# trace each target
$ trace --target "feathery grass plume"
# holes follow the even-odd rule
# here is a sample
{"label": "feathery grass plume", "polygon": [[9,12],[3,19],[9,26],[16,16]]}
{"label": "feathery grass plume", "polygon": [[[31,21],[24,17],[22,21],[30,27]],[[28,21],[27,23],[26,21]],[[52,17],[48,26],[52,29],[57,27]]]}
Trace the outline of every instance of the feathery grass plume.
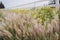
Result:
{"label": "feathery grass plume", "polygon": [[[0,30],[1,34],[2,35],[4,36],[2,36],[4,40],[41,40],[39,39],[45,40],[43,39],[44,31],[43,27],[40,28],[39,24],[38,23],[34,18],[33,20],[30,16],[29,18],[30,14],[26,15],[22,14],[18,14],[10,12],[8,12],[10,13],[6,12],[5,16],[6,14],[5,19],[5,20],[1,22],[3,22],[3,26],[1,27],[4,27],[4,31],[3,29]],[[42,28],[42,29],[41,30],[41,28]]]}
{"label": "feathery grass plume", "polygon": [[45,24],[43,26],[41,23],[40,24],[38,20],[31,17],[32,16],[31,13],[25,15],[25,14],[20,13],[16,14],[15,12],[4,11],[3,14],[4,15],[6,15],[2,17],[4,17],[4,19],[2,18],[3,19],[2,22],[2,26],[0,28],[2,27],[4,28],[0,29],[0,35],[1,39],[6,40],[59,40],[59,35],[60,37],[59,32],[59,28],[58,23],[59,25],[59,20],[57,15],[54,16],[54,19],[52,19],[51,23],[47,23],[47,21],[43,23]]}
{"label": "feathery grass plume", "polygon": [[50,35],[51,40],[58,40],[59,34],[59,19],[57,14],[55,15],[54,16],[54,20],[53,18],[50,24],[48,24],[48,28]]}

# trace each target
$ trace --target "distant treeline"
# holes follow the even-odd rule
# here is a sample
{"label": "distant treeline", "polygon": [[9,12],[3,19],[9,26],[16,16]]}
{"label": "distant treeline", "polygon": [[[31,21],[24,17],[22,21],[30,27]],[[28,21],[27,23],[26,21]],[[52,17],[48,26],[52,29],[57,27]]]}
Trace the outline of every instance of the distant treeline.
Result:
{"label": "distant treeline", "polygon": [[5,8],[4,4],[1,2],[0,3],[0,8]]}

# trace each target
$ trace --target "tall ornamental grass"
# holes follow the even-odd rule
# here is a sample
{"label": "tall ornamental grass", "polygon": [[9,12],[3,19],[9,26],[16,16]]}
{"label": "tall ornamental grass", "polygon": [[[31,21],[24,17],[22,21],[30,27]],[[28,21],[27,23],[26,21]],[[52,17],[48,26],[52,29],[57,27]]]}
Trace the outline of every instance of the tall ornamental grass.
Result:
{"label": "tall ornamental grass", "polygon": [[[53,15],[53,19],[51,19],[51,21],[49,22],[48,21],[45,21],[43,22],[44,24],[43,26],[41,22],[40,23],[38,19],[32,17],[32,12],[30,10],[29,13],[25,15],[24,13],[21,12],[21,13],[19,13],[17,14],[16,12],[11,12],[11,11],[4,11],[4,10],[0,11],[0,14],[1,16],[0,16],[0,22],[1,24],[0,24],[0,40],[60,40],[60,27],[59,27],[59,23],[60,23],[58,14],[55,14]],[[42,9],[43,10],[43,15],[45,12],[44,10],[46,10],[45,8],[44,10]],[[46,11],[47,14],[47,11]],[[50,11],[48,12],[49,13]],[[47,9],[48,10],[48,9]],[[38,17],[37,18],[38,18]]]}

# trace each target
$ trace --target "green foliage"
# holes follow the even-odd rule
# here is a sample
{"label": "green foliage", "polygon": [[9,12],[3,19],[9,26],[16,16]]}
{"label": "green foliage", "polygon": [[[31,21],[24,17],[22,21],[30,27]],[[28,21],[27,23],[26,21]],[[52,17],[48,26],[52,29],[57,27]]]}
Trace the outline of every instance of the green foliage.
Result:
{"label": "green foliage", "polygon": [[32,14],[32,18],[39,20],[39,22],[43,24],[45,21],[50,22],[52,20],[55,13],[55,9],[50,7],[42,7],[44,8],[39,8],[33,9],[35,8],[29,9],[22,9],[24,10],[20,9],[10,10],[13,12],[19,13],[28,14],[29,13],[30,14],[31,13]]}
{"label": "green foliage", "polygon": [[58,12],[57,12],[60,20],[60,8]]}
{"label": "green foliage", "polygon": [[25,13],[25,14],[29,12],[29,10],[27,9],[16,9],[12,10],[9,10],[16,13]]}
{"label": "green foliage", "polygon": [[32,16],[36,19],[37,19],[42,23],[44,23],[44,21],[51,21],[52,20],[55,13],[54,8],[46,7],[43,8],[35,10],[35,13],[32,13]]}

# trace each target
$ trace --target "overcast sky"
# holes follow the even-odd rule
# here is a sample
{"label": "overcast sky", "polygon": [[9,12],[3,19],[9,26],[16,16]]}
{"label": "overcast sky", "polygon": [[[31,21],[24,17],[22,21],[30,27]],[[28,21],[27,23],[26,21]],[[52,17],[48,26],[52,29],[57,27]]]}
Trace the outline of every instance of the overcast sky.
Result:
{"label": "overcast sky", "polygon": [[0,0],[1,1],[2,1],[4,5],[6,8],[13,7],[13,6],[25,4],[36,1],[40,1],[39,0]]}

